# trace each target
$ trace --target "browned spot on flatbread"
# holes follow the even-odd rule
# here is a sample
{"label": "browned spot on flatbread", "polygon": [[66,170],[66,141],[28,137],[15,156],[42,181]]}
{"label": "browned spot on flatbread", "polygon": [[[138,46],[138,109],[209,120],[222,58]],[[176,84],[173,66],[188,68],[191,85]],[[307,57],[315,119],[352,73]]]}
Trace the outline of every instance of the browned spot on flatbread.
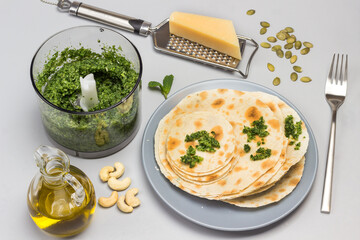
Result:
{"label": "browned spot on flatbread", "polygon": [[271,174],[275,172],[275,170],[276,169],[272,168],[267,172]]}
{"label": "browned spot on flatbread", "polygon": [[195,108],[198,108],[199,106],[199,104],[197,104],[196,103]]}
{"label": "browned spot on flatbread", "polygon": [[172,172],[172,168],[168,165],[170,164],[164,164],[166,169],[168,170],[166,171]]}
{"label": "browned spot on flatbread", "polygon": [[274,194],[271,195],[266,197],[266,199],[268,199],[272,201],[276,201],[278,199],[278,195],[274,193]]}
{"label": "browned spot on flatbread", "polygon": [[238,90],[234,90],[235,94],[238,94],[236,95],[240,96],[244,94],[244,92]]}
{"label": "browned spot on flatbread", "polygon": [[256,178],[260,176],[260,172],[259,171],[255,172],[252,176],[252,177]]}
{"label": "browned spot on flatbread", "polygon": [[167,124],[169,123],[169,119],[168,117],[165,121],[166,125]]}
{"label": "browned spot on flatbread", "polygon": [[272,102],[268,102],[270,103],[267,103],[267,106],[272,110],[270,111],[276,112],[276,108],[274,104]]}
{"label": "browned spot on flatbread", "polygon": [[178,147],[181,143],[181,141],[179,139],[171,137],[169,137],[169,139],[167,143],[167,147],[169,151],[173,150]]}
{"label": "browned spot on flatbread", "polygon": [[183,112],[183,110],[181,108],[177,107],[176,108],[174,111],[175,115],[177,115]]}
{"label": "browned spot on flatbread", "polygon": [[282,188],[278,191],[280,192],[284,192],[287,191],[283,188]]}
{"label": "browned spot on flatbread", "polygon": [[242,170],[247,170],[247,167],[243,168],[245,167],[238,166],[233,169],[235,170],[233,171],[238,172]]}
{"label": "browned spot on flatbread", "polygon": [[263,108],[268,106],[263,102],[261,100],[257,99],[256,101],[256,105],[260,107],[264,107]]}
{"label": "browned spot on flatbread", "polygon": [[272,119],[267,122],[272,128],[273,128],[277,130],[280,130],[280,122],[276,119]]}
{"label": "browned spot on flatbread", "polygon": [[229,144],[225,144],[224,147],[225,151],[227,151],[229,146],[227,145]]}
{"label": "browned spot on flatbread", "polygon": [[266,160],[261,164],[261,168],[263,169],[267,169],[273,166],[274,165],[274,161],[273,161],[269,159],[267,160]]}
{"label": "browned spot on flatbread", "polygon": [[236,122],[232,121],[228,122],[231,124],[233,128],[236,126]]}
{"label": "browned spot on flatbread", "polygon": [[294,178],[290,180],[289,185],[296,186],[300,180],[300,178]]}
{"label": "browned spot on flatbread", "polygon": [[242,149],[240,149],[239,152],[240,157],[242,157],[246,154],[244,150]]}
{"label": "browned spot on flatbread", "polygon": [[234,104],[229,104],[227,107],[227,109],[231,110],[234,109]]}
{"label": "browned spot on flatbread", "polygon": [[280,155],[280,158],[285,158],[286,151],[286,147],[285,149],[284,147]]}
{"label": "browned spot on flatbread", "polygon": [[200,129],[202,127],[203,123],[200,121],[202,120],[198,120],[194,122],[195,127],[198,129]]}
{"label": "browned spot on flatbread", "polygon": [[283,103],[279,103],[278,105],[280,109],[281,108],[285,107],[287,106]]}
{"label": "browned spot on flatbread", "polygon": [[180,184],[179,187],[180,189],[184,190],[186,188],[184,186]]}
{"label": "browned spot on flatbread", "polygon": [[245,118],[250,122],[252,122],[259,119],[261,116],[261,112],[257,109],[259,108],[254,107],[250,107],[246,110],[245,114]]}
{"label": "browned spot on flatbread", "polygon": [[260,187],[265,184],[264,183],[263,181],[257,181],[254,183],[254,187]]}
{"label": "browned spot on flatbread", "polygon": [[241,183],[242,179],[240,178],[236,181],[235,185],[239,185]]}
{"label": "browned spot on flatbread", "polygon": [[196,183],[195,187],[198,189],[202,188],[201,187],[201,185],[197,185]]}
{"label": "browned spot on flatbread", "polygon": [[168,132],[168,130],[166,129],[162,132],[166,135]]}
{"label": "browned spot on flatbread", "polygon": [[214,127],[210,130],[215,132],[215,138],[218,142],[219,141],[223,138],[223,130],[221,126],[219,125]]}
{"label": "browned spot on flatbread", "polygon": [[224,152],[223,151],[219,151],[219,156],[223,156],[224,154]]}
{"label": "browned spot on flatbread", "polygon": [[234,189],[231,190],[231,194],[233,194],[238,192],[238,190],[234,188]]}
{"label": "browned spot on flatbread", "polygon": [[182,155],[186,154],[185,150],[179,150],[180,155]]}
{"label": "browned spot on flatbread", "polygon": [[206,177],[206,181],[210,181],[214,180],[218,178],[218,176],[216,173],[215,175],[211,175]]}
{"label": "browned spot on flatbread", "polygon": [[226,155],[226,159],[230,158],[232,154],[231,153],[227,153]]}
{"label": "browned spot on flatbread", "polygon": [[175,124],[176,124],[177,127],[181,127],[182,123],[182,120],[181,119],[177,119]]}
{"label": "browned spot on flatbread", "polygon": [[193,106],[190,104],[189,104],[185,107],[190,108]]}
{"label": "browned spot on flatbread", "polygon": [[208,94],[208,92],[204,91],[199,94],[201,99],[201,100],[205,100],[207,98]]}
{"label": "browned spot on flatbread", "polygon": [[218,180],[218,184],[222,186],[223,186],[228,182],[224,179],[223,179],[219,181]]}
{"label": "browned spot on flatbread", "polygon": [[245,101],[242,99],[240,99],[239,102],[242,103]]}
{"label": "browned spot on flatbread", "polygon": [[223,165],[223,161],[219,160],[218,163],[218,165]]}
{"label": "browned spot on flatbread", "polygon": [[211,104],[212,107],[216,109],[217,108],[219,108],[225,104],[225,100],[221,98],[217,99]]}
{"label": "browned spot on flatbread", "polygon": [[222,94],[228,91],[228,89],[218,89],[217,91],[221,94]]}
{"label": "browned spot on flatbread", "polygon": [[278,151],[277,150],[273,150],[272,149],[271,154],[275,156],[276,154],[277,156]]}

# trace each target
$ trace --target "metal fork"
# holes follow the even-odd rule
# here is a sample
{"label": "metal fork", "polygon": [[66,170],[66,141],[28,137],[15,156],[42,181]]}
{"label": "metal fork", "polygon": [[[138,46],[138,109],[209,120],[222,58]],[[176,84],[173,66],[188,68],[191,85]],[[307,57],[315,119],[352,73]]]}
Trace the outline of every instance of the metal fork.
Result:
{"label": "metal fork", "polygon": [[[322,198],[321,213],[330,213],[331,205],[331,201],[333,170],[334,161],[335,145],[336,123],[337,110],[341,106],[345,99],[347,89],[348,71],[348,54],[345,55],[345,64],[344,61],[344,54],[341,55],[341,59],[340,68],[338,68],[340,55],[338,54],[334,54],[331,65],[325,88],[325,94],[327,101],[331,108],[332,112],[332,117],[328,150],[326,169]],[[334,78],[333,75],[335,58],[336,60],[336,65],[335,69]],[[344,65],[344,72],[343,69],[343,64]]]}

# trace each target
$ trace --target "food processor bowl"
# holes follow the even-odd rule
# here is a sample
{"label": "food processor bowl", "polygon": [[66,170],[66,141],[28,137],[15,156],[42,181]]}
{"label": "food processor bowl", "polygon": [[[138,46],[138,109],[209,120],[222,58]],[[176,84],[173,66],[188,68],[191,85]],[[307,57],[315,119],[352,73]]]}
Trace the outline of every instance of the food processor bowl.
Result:
{"label": "food processor bowl", "polygon": [[[122,149],[134,138],[140,127],[141,103],[141,87],[142,65],[140,54],[136,48],[129,40],[119,33],[107,28],[95,26],[80,26],[64,30],[52,36],[41,45],[33,58],[31,65],[31,80],[35,91],[39,97],[39,103],[43,125],[48,135],[51,142],[56,146],[68,154],[84,158],[100,158],[114,153]],[[39,75],[43,70],[45,65],[55,52],[60,52],[67,48],[78,48],[82,47],[87,48],[96,53],[102,53],[104,45],[120,47],[122,56],[126,58],[131,64],[133,69],[138,75],[136,82],[130,93],[111,106],[100,110],[87,112],[67,110],[55,105],[44,97],[41,90],[37,88],[36,84]]]}

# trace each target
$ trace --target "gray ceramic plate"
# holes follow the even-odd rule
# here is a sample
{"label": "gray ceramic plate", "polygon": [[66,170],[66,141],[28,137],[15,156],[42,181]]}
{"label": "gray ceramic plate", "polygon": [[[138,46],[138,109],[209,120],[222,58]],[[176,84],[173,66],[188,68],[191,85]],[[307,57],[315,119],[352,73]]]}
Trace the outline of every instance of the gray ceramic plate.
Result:
{"label": "gray ceramic plate", "polygon": [[[262,86],[246,81],[231,79],[216,79],[197,83],[186,87],[176,92],[158,107],[149,120],[144,132],[142,143],[142,159],[144,168],[147,176],[152,186],[156,192],[165,203],[176,212],[182,216],[195,223],[213,229],[228,231],[242,231],[255,229],[263,227],[273,223],[285,217],[298,207],[300,203],[304,200],[310,190],[315,178],[318,162],[318,153],[315,138],[311,129],[307,121],[297,108],[286,99],[272,90]],[[289,195],[278,203],[255,209],[240,208],[218,201],[212,201],[193,196],[172,185],[161,173],[155,160],[154,153],[154,137],[159,121],[179,102],[186,96],[191,93],[216,88],[222,88],[235,89],[245,91],[260,91],[278,96],[281,99],[296,110],[306,125],[309,132],[309,146],[306,155],[306,162],[302,179],[294,191]]]}

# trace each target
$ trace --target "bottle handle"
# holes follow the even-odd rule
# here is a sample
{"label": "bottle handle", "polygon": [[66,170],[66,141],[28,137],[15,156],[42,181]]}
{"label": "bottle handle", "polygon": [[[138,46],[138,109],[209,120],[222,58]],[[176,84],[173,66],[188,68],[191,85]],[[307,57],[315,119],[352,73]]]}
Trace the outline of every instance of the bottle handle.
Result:
{"label": "bottle handle", "polygon": [[73,176],[69,173],[65,173],[63,176],[64,181],[66,181],[75,191],[71,196],[72,201],[77,207],[81,206],[85,198],[85,192],[83,187],[79,181]]}

